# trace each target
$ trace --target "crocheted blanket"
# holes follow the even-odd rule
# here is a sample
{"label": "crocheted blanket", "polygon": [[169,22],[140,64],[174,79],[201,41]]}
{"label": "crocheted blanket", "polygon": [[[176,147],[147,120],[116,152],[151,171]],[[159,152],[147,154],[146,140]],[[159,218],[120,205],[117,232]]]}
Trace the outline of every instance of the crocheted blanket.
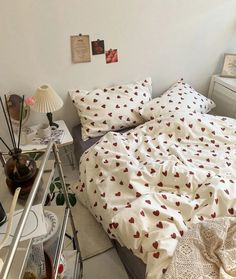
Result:
{"label": "crocheted blanket", "polygon": [[165,279],[183,278],[194,279],[200,278],[209,279],[229,279],[236,278],[236,218],[225,217],[227,218],[217,218],[219,219],[205,221],[197,224],[180,239],[171,263],[165,275]]}

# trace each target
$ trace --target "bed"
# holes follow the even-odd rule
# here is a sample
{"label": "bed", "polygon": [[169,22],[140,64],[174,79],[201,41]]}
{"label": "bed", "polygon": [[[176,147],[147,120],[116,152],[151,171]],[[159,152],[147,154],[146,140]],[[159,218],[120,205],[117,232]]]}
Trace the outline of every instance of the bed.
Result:
{"label": "bed", "polygon": [[[111,238],[116,240],[117,248],[122,257],[131,278],[139,278],[158,279],[168,275],[167,269],[171,262],[179,240],[198,223],[221,218],[235,217],[236,191],[235,185],[236,177],[236,121],[229,118],[211,115],[194,110],[170,109],[160,115],[153,115],[153,102],[148,105],[147,118],[145,122],[126,132],[122,133],[112,131],[107,133],[82,154],[80,161],[80,177],[77,189],[78,197],[89,209]],[[132,269],[134,262],[140,266]],[[132,258],[132,262],[127,264],[126,260]]]}

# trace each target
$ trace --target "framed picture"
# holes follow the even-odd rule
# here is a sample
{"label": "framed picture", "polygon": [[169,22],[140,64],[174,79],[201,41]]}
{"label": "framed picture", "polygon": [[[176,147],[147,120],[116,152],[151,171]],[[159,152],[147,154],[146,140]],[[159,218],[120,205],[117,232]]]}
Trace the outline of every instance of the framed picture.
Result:
{"label": "framed picture", "polygon": [[92,53],[93,55],[104,54],[104,48],[105,50],[104,44],[104,40],[96,40],[98,41],[93,41],[91,42],[92,46]]}
{"label": "framed picture", "polygon": [[235,78],[236,76],[236,54],[231,54],[227,53],[225,54],[224,55],[224,61],[221,73],[222,78],[223,77],[230,77]]}
{"label": "framed picture", "polygon": [[107,50],[105,53],[106,57],[106,61],[107,65],[109,63],[113,63],[118,62],[118,50],[116,49],[109,49],[111,50]]}

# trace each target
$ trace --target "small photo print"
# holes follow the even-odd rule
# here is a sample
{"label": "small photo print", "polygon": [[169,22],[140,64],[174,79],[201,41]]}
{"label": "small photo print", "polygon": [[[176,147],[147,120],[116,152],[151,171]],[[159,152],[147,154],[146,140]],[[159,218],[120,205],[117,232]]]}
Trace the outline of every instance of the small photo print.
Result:
{"label": "small photo print", "polygon": [[106,61],[107,65],[109,63],[113,63],[118,62],[118,50],[116,49],[111,49],[107,51],[106,52]]}
{"label": "small photo print", "polygon": [[104,40],[96,40],[98,41],[93,41],[91,42],[92,46],[92,53],[93,55],[104,54],[105,50],[104,44]]}

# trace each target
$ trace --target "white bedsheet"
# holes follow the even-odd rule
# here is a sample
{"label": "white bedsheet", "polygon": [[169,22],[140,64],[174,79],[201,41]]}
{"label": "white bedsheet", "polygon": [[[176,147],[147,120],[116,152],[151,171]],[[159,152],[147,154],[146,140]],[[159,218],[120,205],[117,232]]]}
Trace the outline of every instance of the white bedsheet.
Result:
{"label": "white bedsheet", "polygon": [[236,120],[208,115],[194,114],[179,112],[174,115],[170,115],[150,121],[122,135],[118,133],[110,132],[103,137],[100,142],[88,150],[82,157],[80,168],[80,181],[78,189],[79,198],[91,211],[107,232],[111,238],[115,238],[123,245],[129,248],[147,264],[147,278],[162,278],[167,268],[176,247],[178,239],[195,223],[208,219],[212,219],[223,216],[235,216],[236,210]]}

